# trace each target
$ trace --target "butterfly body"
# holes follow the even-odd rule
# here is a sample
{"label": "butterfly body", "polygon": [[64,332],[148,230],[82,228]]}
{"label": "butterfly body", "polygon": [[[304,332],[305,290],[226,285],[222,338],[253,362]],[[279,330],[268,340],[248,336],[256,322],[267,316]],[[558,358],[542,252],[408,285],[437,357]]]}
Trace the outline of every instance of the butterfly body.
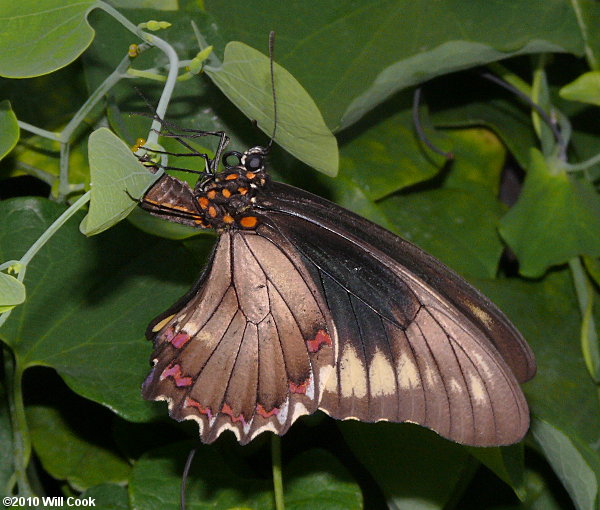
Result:
{"label": "butterfly body", "polygon": [[239,164],[199,181],[194,189],[172,177],[164,175],[142,200],[142,208],[176,222],[218,231],[219,239],[208,266],[193,289],[173,307],[149,324],[148,335],[154,342],[153,369],[142,389],[146,399],[168,401],[171,416],[178,420],[193,419],[199,423],[201,440],[212,443],[226,428],[232,430],[243,445],[266,429],[282,435],[299,416],[321,409],[335,418],[420,423],[457,442],[482,446],[508,444],[520,440],[529,426],[528,407],[519,385],[535,375],[534,357],[518,331],[495,305],[447,267],[417,247],[369,221],[315,195],[269,179],[264,168],[265,149],[257,146],[241,155]]}

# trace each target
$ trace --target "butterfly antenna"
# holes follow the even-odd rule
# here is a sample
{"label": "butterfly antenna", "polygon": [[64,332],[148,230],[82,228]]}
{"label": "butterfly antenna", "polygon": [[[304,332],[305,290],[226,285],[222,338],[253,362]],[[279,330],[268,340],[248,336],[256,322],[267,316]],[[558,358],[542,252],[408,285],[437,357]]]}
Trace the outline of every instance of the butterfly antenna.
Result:
{"label": "butterfly antenna", "polygon": [[182,476],[182,479],[180,495],[180,510],[185,510],[185,496],[187,481],[192,462],[194,457],[197,450],[196,448],[192,448],[189,453],[186,462]]}
{"label": "butterfly antenna", "polygon": [[420,86],[414,91],[412,114],[414,127],[420,140],[431,150],[436,153],[443,156],[448,160],[454,159],[453,153],[443,151],[432,143],[427,137],[424,132],[420,119],[419,111],[421,100],[422,90]]}
{"label": "butterfly antenna", "polygon": [[274,71],[274,52],[275,32],[271,31],[269,35],[269,49],[270,69],[271,85],[272,91],[273,103],[274,125],[271,137],[267,146],[267,150],[270,150],[274,140],[276,134],[277,126],[277,105],[275,84]]}

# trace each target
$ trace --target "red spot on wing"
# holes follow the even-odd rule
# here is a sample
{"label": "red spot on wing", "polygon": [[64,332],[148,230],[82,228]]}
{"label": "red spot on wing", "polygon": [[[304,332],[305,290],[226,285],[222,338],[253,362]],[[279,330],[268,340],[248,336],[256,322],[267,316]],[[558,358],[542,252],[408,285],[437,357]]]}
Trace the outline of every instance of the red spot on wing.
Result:
{"label": "red spot on wing", "polygon": [[170,340],[173,346],[179,349],[189,341],[191,337],[186,333],[185,332],[181,332],[176,335]]}
{"label": "red spot on wing", "polygon": [[230,404],[225,403],[221,409],[221,413],[228,415],[230,417],[232,422],[235,423],[240,422],[245,425],[246,423],[244,416],[241,413],[239,416],[235,416],[233,410],[229,405]]}
{"label": "red spot on wing", "polygon": [[331,338],[327,332],[323,330],[319,330],[316,335],[314,339],[309,340],[306,342],[309,352],[314,353],[318,351],[323,345],[327,345],[331,346],[332,342]]}
{"label": "red spot on wing", "polygon": [[266,411],[264,407],[260,404],[257,404],[256,411],[258,414],[264,418],[270,418],[270,417],[278,414],[279,410],[277,407],[275,407],[269,411]]}
{"label": "red spot on wing", "polygon": [[290,392],[300,394],[305,394],[309,383],[311,378],[307,378],[305,381],[300,384],[296,384],[290,380],[289,383]]}
{"label": "red spot on wing", "polygon": [[162,373],[160,377],[161,381],[165,379],[170,377],[174,380],[177,387],[181,387],[190,386],[193,382],[191,377],[186,376],[182,376],[181,367],[179,364],[172,365],[170,364]]}
{"label": "red spot on wing", "polygon": [[200,404],[200,403],[189,397],[186,397],[185,401],[184,402],[184,407],[192,407],[196,409],[202,414],[206,415],[210,420],[212,417],[212,413],[210,409],[210,407],[205,407]]}

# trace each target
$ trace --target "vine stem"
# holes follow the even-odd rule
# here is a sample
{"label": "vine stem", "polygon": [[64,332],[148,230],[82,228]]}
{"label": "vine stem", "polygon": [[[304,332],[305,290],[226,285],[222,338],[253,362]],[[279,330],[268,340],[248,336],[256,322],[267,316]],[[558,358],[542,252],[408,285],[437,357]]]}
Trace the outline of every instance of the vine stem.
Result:
{"label": "vine stem", "polygon": [[[157,36],[143,31],[133,24],[119,12],[111,6],[101,1],[96,4],[96,7],[100,8],[112,16],[129,30],[146,42],[158,48],[165,53],[169,61],[167,78],[158,104],[156,110],[157,117],[164,118],[169,103],[176,83],[179,70],[179,59],[175,50],[170,44]],[[147,144],[157,143],[161,124],[160,120],[156,117],[152,124],[150,133],[147,138]]]}
{"label": "vine stem", "polygon": [[285,510],[282,476],[281,447],[281,437],[273,433],[271,441],[272,472],[273,483],[274,487],[275,505],[276,510]]}
{"label": "vine stem", "polygon": [[13,442],[13,455],[15,466],[14,476],[9,481],[3,495],[12,495],[15,483],[18,485],[18,494],[25,497],[34,496],[27,475],[27,468],[31,453],[31,444],[28,431],[22,392],[22,375],[23,371],[18,362],[7,347],[3,347],[4,369],[11,423]]}
{"label": "vine stem", "polygon": [[584,270],[580,259],[577,257],[569,260],[569,265],[573,279],[582,319],[580,335],[581,339],[581,348],[588,371],[596,384],[600,384],[600,348],[598,344],[598,336],[593,314],[593,306],[594,292],[593,287]]}
{"label": "vine stem", "polygon": [[[53,235],[80,209],[90,200],[91,194],[90,190],[83,195],[74,203],[60,216],[56,219],[28,250],[18,262],[21,266],[17,275],[19,281],[23,282],[25,277],[27,266],[32,259]],[[0,328],[10,315],[12,310],[10,310],[0,315]],[[15,261],[11,261],[12,266]]]}

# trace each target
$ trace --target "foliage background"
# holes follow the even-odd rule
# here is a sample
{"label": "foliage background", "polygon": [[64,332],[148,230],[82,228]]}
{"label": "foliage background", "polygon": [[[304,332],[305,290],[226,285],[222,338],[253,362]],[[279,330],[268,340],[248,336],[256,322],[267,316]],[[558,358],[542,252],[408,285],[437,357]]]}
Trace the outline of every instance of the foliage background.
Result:
{"label": "foliage background", "polygon": [[[276,61],[290,71],[312,96],[340,146],[340,171],[336,179],[319,174],[283,151],[276,151],[271,162],[273,176],[330,198],[409,239],[446,262],[490,296],[523,332],[538,357],[538,376],[524,387],[532,412],[532,429],[524,443],[507,448],[477,449],[456,445],[413,425],[337,423],[319,414],[301,419],[282,440],[286,508],[519,509],[597,509],[600,454],[599,362],[596,330],[600,243],[599,165],[591,163],[581,170],[568,166],[600,153],[598,74],[600,63],[600,7],[593,1],[535,0],[504,2],[340,0],[322,2],[215,0],[176,3],[132,0],[112,3],[133,23],[157,19],[173,23],[159,34],[185,59],[199,51],[189,20],[193,20],[221,60],[227,41],[238,40],[265,52],[270,29],[277,32]],[[0,329],[4,364],[0,395],[0,484],[8,493],[93,496],[99,508],[176,508],[183,460],[198,434],[194,424],[169,421],[164,404],[143,402],[139,390],[148,368],[150,345],[142,338],[147,323],[190,287],[214,242],[210,234],[185,238],[138,213],[98,236],[86,238],[79,232],[80,212],[53,236],[27,267],[25,304],[18,305]],[[57,132],[63,129],[90,95],[122,60],[135,37],[95,2],[0,2],[0,76],[0,127],[0,262],[18,260],[48,227],[90,184],[87,143],[90,130],[107,125],[129,144],[148,132],[149,119],[127,115],[147,109],[133,89],[134,84],[154,103],[163,84],[129,72],[77,126],[69,146],[69,177],[60,179],[60,144],[31,133],[26,123]],[[200,446],[190,479],[188,508],[273,508],[269,440],[262,436],[243,449],[228,436],[211,446]],[[167,117],[185,127],[226,130],[238,150],[266,140],[204,74],[177,84]],[[428,137],[456,157],[447,165],[417,140],[410,113],[414,85],[423,84],[429,116],[423,110]],[[550,113],[564,140],[559,144],[527,103],[481,78],[482,66],[511,82]],[[158,50],[149,50],[132,67],[159,72],[166,61]]]}

